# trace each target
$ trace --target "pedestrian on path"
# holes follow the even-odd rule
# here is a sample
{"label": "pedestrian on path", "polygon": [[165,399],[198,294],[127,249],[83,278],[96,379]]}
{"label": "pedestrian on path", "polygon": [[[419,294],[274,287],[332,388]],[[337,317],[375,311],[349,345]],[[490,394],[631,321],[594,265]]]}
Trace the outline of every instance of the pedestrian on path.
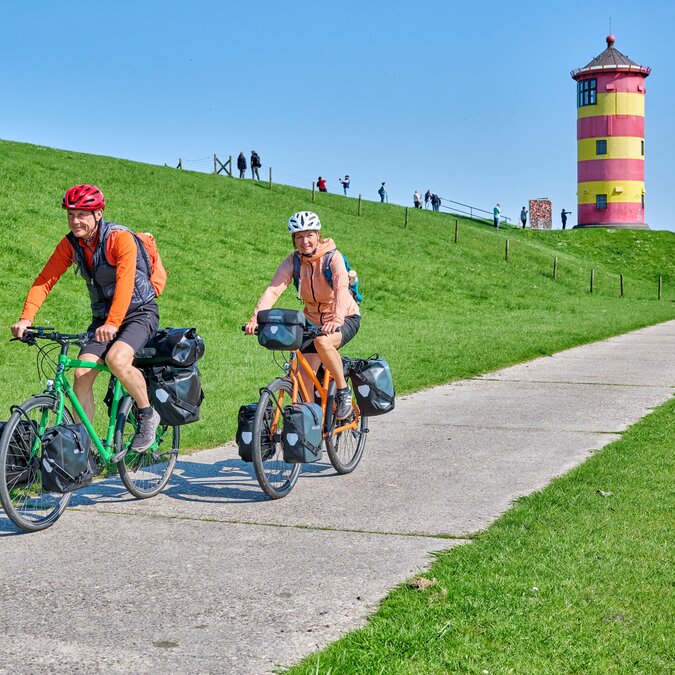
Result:
{"label": "pedestrian on path", "polygon": [[421,196],[418,190],[415,190],[414,195],[414,206],[417,210],[422,208],[422,201]]}
{"label": "pedestrian on path", "polygon": [[527,220],[527,214],[528,212],[525,208],[525,206],[523,206],[520,215],[520,219],[522,224],[522,228],[525,229]]}
{"label": "pedestrian on path", "polygon": [[252,179],[260,180],[259,173],[259,168],[261,168],[261,161],[259,156],[256,151],[252,150],[250,161],[251,171],[252,175]]}
{"label": "pedestrian on path", "polygon": [[247,162],[245,157],[243,151],[241,151],[238,156],[237,161],[237,167],[239,171],[239,178],[245,178],[245,174],[247,167]]}
{"label": "pedestrian on path", "polygon": [[326,180],[319,176],[317,180],[317,187],[320,192],[327,192]]}
{"label": "pedestrian on path", "polygon": [[432,210],[436,211],[440,211],[441,198],[437,195],[434,193],[432,193],[431,198],[431,202]]}
{"label": "pedestrian on path", "polygon": [[338,179],[341,184],[343,188],[344,195],[347,196],[348,194],[348,190],[350,186],[350,179],[349,175],[345,175],[345,179]]}
{"label": "pedestrian on path", "polygon": [[498,229],[499,227],[499,221],[501,212],[501,208],[499,203],[497,203],[494,208],[493,211],[493,219],[494,227]]}
{"label": "pedestrian on path", "polygon": [[381,186],[378,191],[379,196],[380,196],[381,203],[388,201],[388,197],[387,192],[385,186],[385,182],[382,182]]}

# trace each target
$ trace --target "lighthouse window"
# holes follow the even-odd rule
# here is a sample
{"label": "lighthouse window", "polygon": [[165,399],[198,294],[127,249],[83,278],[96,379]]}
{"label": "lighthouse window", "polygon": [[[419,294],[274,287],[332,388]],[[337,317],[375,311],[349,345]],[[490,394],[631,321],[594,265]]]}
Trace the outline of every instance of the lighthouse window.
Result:
{"label": "lighthouse window", "polygon": [[606,209],[607,207],[607,195],[605,194],[600,194],[596,195],[596,208],[599,209]]}
{"label": "lighthouse window", "polygon": [[643,157],[644,155],[644,140],[642,140],[641,143],[641,153]]}
{"label": "lighthouse window", "polygon": [[607,141],[605,140],[596,140],[596,155],[606,155],[607,153]]}
{"label": "lighthouse window", "polygon": [[597,103],[597,79],[591,79],[578,82],[577,88],[578,92],[578,107],[593,105]]}

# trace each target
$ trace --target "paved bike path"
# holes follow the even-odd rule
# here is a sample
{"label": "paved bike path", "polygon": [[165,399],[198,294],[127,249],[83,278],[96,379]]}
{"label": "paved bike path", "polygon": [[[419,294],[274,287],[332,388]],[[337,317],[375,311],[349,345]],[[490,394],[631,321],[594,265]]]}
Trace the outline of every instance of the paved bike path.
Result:
{"label": "paved bike path", "polygon": [[340,477],[326,463],[308,467],[289,497],[276,501],[265,500],[249,467],[239,461],[234,444],[181,457],[168,491],[144,503],[130,499],[117,479],[90,486],[53,528],[35,535],[15,536],[11,525],[0,515],[0,673],[45,670],[82,672],[263,673],[277,665],[287,665],[363,623],[387,591],[432,563],[430,553],[463,543],[470,534],[485,527],[507,509],[514,499],[540,488],[619,436],[627,427],[673,395],[675,388],[675,320],[482,376],[399,398],[394,413],[372,421],[364,460],[353,475]]}

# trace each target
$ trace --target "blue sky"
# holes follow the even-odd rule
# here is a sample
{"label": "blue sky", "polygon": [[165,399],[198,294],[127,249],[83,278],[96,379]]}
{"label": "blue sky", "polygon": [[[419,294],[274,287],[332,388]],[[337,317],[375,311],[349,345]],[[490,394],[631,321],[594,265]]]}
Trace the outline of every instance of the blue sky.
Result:
{"label": "blue sky", "polygon": [[208,169],[213,152],[222,157],[255,148],[280,182],[309,186],[320,174],[328,179],[329,191],[339,191],[338,176],[350,173],[353,191],[374,200],[381,181],[387,181],[390,201],[412,205],[412,191],[430,188],[443,197],[489,209],[499,200],[504,214],[516,220],[521,206],[534,196],[552,198],[556,228],[561,207],[572,211],[571,224],[576,223],[576,88],[569,71],[584,65],[604,49],[611,15],[616,47],[636,62],[653,67],[646,84],[646,220],[653,228],[675,230],[670,203],[675,137],[671,131],[675,99],[675,4],[668,2],[491,2],[289,2],[126,1],[100,2],[2,2],[0,138],[160,164],[175,164],[181,156],[189,169]]}

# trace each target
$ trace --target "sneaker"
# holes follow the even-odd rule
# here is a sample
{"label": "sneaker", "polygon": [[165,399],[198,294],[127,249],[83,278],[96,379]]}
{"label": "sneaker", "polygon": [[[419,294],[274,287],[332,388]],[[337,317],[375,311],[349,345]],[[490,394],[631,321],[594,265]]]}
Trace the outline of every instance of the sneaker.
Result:
{"label": "sneaker", "polygon": [[336,394],[336,406],[335,415],[336,419],[341,420],[349,417],[352,410],[352,401],[351,397],[352,393],[348,387],[343,391],[338,390]]}
{"label": "sneaker", "polygon": [[145,415],[139,414],[139,423],[137,431],[132,441],[130,449],[135,452],[139,453],[148,449],[155,441],[156,432],[160,422],[160,415],[153,409],[151,415]]}

